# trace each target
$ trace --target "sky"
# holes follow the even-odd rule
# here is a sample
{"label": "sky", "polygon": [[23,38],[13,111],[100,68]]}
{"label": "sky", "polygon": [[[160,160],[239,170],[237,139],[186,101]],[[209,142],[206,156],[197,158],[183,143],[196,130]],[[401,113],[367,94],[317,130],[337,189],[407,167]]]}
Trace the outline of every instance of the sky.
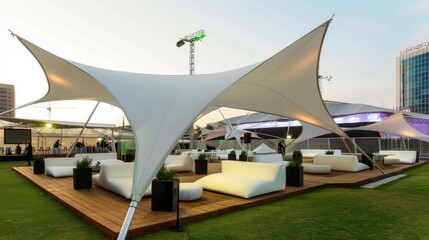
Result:
{"label": "sky", "polygon": [[[47,92],[48,86],[42,70],[35,59],[16,38],[11,36],[9,29],[18,35],[56,55],[73,61],[97,67],[132,72],[156,74],[189,74],[189,51],[188,44],[180,48],[176,48],[176,42],[182,37],[203,29],[208,36],[196,44],[195,74],[220,72],[246,66],[267,59],[334,16],[323,45],[318,73],[333,79],[321,81],[322,97],[326,100],[365,104],[392,109],[396,106],[396,57],[400,56],[400,51],[429,40],[429,1],[417,0],[402,1],[396,0],[363,0],[359,1],[327,0],[312,1],[266,0],[262,1],[250,0],[177,0],[127,0],[123,1],[99,0],[50,1],[46,0],[0,0],[0,83],[15,85],[17,106],[39,99]],[[30,106],[16,112],[16,117],[25,118],[73,121],[86,121],[96,103],[77,101],[60,101]],[[118,108],[103,104],[96,111],[90,122],[122,124],[123,114]],[[221,120],[221,114],[216,112],[198,120],[197,125],[202,126],[210,122]],[[223,113],[227,117],[248,112],[223,109]],[[49,105],[52,109],[51,114],[46,110]]]}

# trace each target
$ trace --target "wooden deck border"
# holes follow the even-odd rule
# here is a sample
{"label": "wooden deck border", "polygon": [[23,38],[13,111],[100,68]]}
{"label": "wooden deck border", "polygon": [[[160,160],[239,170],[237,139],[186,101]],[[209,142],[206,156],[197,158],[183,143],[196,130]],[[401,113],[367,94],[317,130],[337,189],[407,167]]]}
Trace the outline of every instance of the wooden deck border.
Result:
{"label": "wooden deck border", "polygon": [[[186,224],[243,209],[264,204],[311,191],[327,186],[355,187],[401,173],[403,171],[429,162],[423,160],[418,163],[411,165],[397,165],[385,166],[384,171],[388,174],[384,175],[377,169],[353,173],[334,171],[329,174],[305,174],[304,178],[305,182],[303,187],[288,187],[283,191],[267,194],[249,199],[244,199],[208,191],[204,191],[201,200],[180,203],[181,224]],[[94,185],[92,189],[73,190],[72,177],[56,178],[42,174],[38,175],[33,174],[32,167],[13,167],[14,170],[32,182],[53,198],[86,222],[104,234],[111,239],[116,239],[118,235],[130,203],[129,200]],[[151,198],[143,198],[136,209],[134,218],[130,227],[128,236],[132,238],[149,233],[167,229],[176,225],[176,212],[151,212]],[[204,176],[191,173],[180,173],[181,182],[192,182]],[[220,163],[209,163],[209,174],[220,171]]]}

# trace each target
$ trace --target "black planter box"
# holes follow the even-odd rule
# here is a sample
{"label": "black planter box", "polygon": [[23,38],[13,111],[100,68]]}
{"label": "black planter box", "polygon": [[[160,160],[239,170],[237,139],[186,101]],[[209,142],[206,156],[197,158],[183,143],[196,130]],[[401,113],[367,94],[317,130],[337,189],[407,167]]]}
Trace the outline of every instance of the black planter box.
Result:
{"label": "black planter box", "polygon": [[236,154],[228,154],[228,160],[238,160],[236,158]]}
{"label": "black planter box", "polygon": [[84,189],[88,189],[92,188],[92,169],[90,168],[84,168],[80,169],[74,168],[73,171],[73,186],[75,190]]}
{"label": "black planter box", "polygon": [[178,202],[179,184],[179,179],[175,180],[152,180],[152,196],[151,207],[152,211],[177,211]]}
{"label": "black planter box", "polygon": [[247,155],[239,155],[239,161],[247,161]]}
{"label": "black planter box", "polygon": [[299,187],[303,186],[304,181],[303,172],[303,167],[301,166],[299,167],[286,167],[286,186],[295,186]]}
{"label": "black planter box", "polygon": [[363,163],[369,166],[369,169],[372,170],[373,168],[373,162],[372,162],[369,160],[364,156],[362,156],[362,163]]}
{"label": "black planter box", "polygon": [[45,162],[42,160],[36,160],[38,161],[33,161],[33,173],[36,174],[44,174],[45,172]]}
{"label": "black planter box", "polygon": [[207,174],[208,161],[206,160],[197,160],[193,161],[195,162],[195,174]]}

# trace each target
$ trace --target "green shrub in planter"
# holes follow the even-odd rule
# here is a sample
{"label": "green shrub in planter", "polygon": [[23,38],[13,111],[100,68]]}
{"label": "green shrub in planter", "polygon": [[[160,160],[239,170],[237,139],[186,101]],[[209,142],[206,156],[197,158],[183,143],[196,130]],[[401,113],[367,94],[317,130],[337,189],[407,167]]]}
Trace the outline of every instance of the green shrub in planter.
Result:
{"label": "green shrub in planter", "polygon": [[195,166],[195,173],[198,174],[207,174],[208,162],[208,157],[209,155],[204,153],[200,153],[197,160],[194,160]]}
{"label": "green shrub in planter", "polygon": [[333,150],[329,150],[324,153],[327,155],[334,155],[334,151]]}
{"label": "green shrub in planter", "polygon": [[247,152],[243,150],[239,156],[239,160],[242,161],[247,161]]}
{"label": "green shrub in planter", "polygon": [[76,161],[75,166],[77,167],[73,169],[73,186],[75,190],[92,188],[92,170],[90,166],[92,159],[88,156],[84,156],[82,160]]}
{"label": "green shrub in planter", "polygon": [[171,169],[167,169],[163,164],[152,183],[152,196],[151,207],[152,211],[176,211],[178,204],[178,197],[177,195],[179,191],[179,181],[178,176],[176,171]]}
{"label": "green shrub in planter", "polygon": [[36,174],[44,174],[45,172],[45,163],[44,161],[45,157],[41,155],[35,155],[33,158],[33,173]]}
{"label": "green shrub in planter", "polygon": [[303,168],[301,164],[302,164],[302,155],[301,151],[297,150],[298,151],[294,151],[292,156],[292,160],[286,168],[286,185],[289,186],[296,186],[298,187],[303,186]]}
{"label": "green shrub in planter", "polygon": [[228,160],[236,160],[236,152],[235,151],[231,151],[228,155]]}

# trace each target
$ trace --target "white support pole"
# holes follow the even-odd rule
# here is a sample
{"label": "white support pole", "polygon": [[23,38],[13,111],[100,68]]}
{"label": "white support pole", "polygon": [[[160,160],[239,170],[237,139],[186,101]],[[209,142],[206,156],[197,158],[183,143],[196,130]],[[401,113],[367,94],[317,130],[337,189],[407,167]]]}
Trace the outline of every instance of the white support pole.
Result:
{"label": "white support pole", "polygon": [[117,239],[120,240],[125,240],[130,226],[135,212],[136,206],[137,208],[138,202],[134,200],[130,203],[130,205],[125,218],[119,234]]}
{"label": "white support pole", "polygon": [[352,139],[347,138],[362,154],[365,157],[369,160],[384,174],[385,174],[387,173],[383,171],[385,170],[382,170],[380,166],[376,164],[376,162],[366,154],[364,150],[360,148],[357,144],[352,141],[350,140]]}
{"label": "white support pole", "polygon": [[[221,111],[220,108],[218,110],[222,116],[224,120],[231,132],[234,131],[235,127],[234,129],[231,124],[227,121],[225,117]],[[238,143],[242,150],[246,150],[242,145],[240,139],[236,139]]]}
{"label": "white support pole", "polygon": [[116,152],[115,138],[114,133],[114,129],[111,129],[111,133],[112,145],[112,152]]}
{"label": "white support pole", "polygon": [[70,153],[71,155],[72,150],[74,147],[76,143],[82,134],[89,122],[94,113],[98,106],[100,102],[101,101],[98,101],[90,115],[86,122],[82,128],[80,132],[70,148],[69,152],[66,157],[69,157]]}

